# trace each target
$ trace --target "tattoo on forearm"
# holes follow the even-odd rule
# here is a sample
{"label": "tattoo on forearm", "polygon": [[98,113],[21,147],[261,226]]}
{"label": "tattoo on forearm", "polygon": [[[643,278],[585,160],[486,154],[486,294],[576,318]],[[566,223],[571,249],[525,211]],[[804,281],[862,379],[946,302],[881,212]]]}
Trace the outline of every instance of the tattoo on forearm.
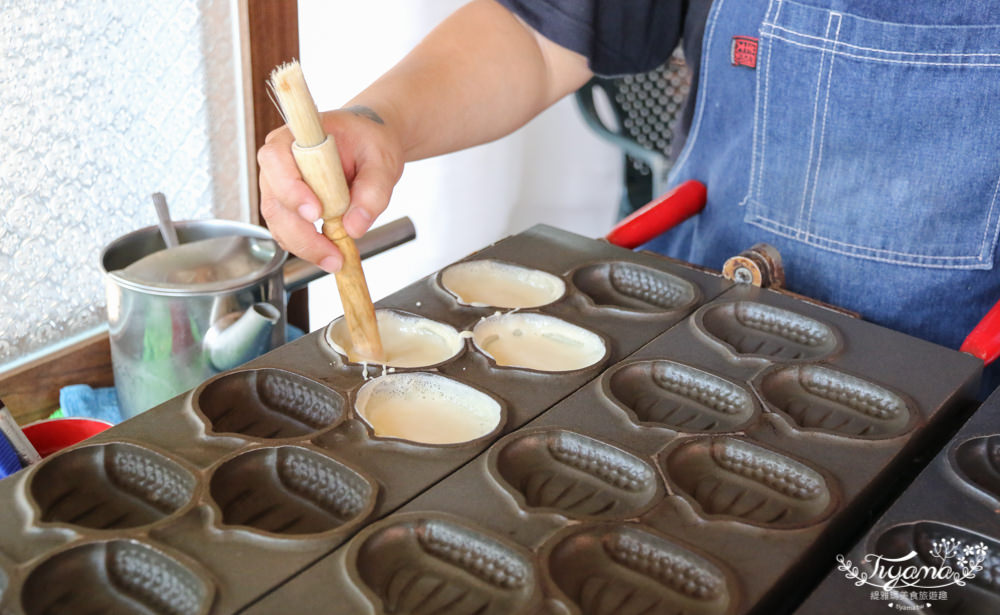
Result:
{"label": "tattoo on forearm", "polygon": [[378,124],[383,125],[385,124],[384,120],[380,117],[376,111],[367,106],[361,105],[353,105],[344,109],[357,116],[366,118]]}

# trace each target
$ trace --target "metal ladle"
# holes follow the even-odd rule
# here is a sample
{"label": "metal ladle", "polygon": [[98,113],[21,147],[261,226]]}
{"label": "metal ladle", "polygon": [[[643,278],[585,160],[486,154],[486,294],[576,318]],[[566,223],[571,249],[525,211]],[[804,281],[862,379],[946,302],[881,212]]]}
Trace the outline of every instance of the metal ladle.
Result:
{"label": "metal ladle", "polygon": [[158,218],[158,224],[161,234],[168,249],[179,245],[178,235],[171,219],[167,202],[165,196],[159,192],[152,193],[152,198]]}

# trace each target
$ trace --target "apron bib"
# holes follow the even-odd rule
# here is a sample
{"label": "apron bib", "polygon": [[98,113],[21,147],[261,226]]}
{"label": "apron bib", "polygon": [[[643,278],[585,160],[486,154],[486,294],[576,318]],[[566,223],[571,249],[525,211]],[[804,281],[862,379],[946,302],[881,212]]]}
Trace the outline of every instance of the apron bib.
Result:
{"label": "apron bib", "polygon": [[1000,231],[1000,26],[969,25],[977,22],[1000,24],[1000,7],[960,2],[875,3],[856,0],[715,0],[706,25],[698,97],[689,137],[671,173],[670,185],[696,178],[708,186],[708,204],[702,213],[644,247],[719,270],[725,260],[758,242],[769,242],[782,252],[789,289],[861,313],[863,318],[955,348],[1000,295],[1000,277],[993,268]]}

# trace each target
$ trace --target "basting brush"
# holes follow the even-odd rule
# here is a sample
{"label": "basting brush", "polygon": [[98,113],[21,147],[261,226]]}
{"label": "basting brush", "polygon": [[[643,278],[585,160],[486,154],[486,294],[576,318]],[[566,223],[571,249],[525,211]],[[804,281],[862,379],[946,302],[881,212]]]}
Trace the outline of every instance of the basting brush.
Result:
{"label": "basting brush", "polygon": [[293,61],[276,67],[272,72],[269,83],[279,109],[294,137],[293,152],[297,165],[304,180],[319,198],[322,208],[322,233],[337,246],[344,258],[342,268],[335,276],[353,346],[361,357],[378,362],[383,360],[383,349],[377,326],[375,314],[356,244],[343,227],[342,219],[351,198],[334,138],[326,133],[322,127],[317,109],[307,87],[299,62]]}

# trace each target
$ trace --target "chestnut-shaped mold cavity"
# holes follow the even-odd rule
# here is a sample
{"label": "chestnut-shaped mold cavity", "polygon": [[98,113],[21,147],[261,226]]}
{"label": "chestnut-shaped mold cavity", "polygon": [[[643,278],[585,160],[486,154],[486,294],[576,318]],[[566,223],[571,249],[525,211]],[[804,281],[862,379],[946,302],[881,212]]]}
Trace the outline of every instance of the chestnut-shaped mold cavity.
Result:
{"label": "chestnut-shaped mold cavity", "polygon": [[758,378],[755,385],[768,405],[791,420],[796,426],[804,430],[824,432],[839,436],[875,439],[899,436],[912,428],[915,415],[907,402],[899,395],[863,379],[824,366],[799,364],[769,369]]}
{"label": "chestnut-shaped mold cavity", "polygon": [[695,319],[707,333],[736,355],[761,357],[773,360],[794,361],[812,361],[832,354],[839,346],[838,334],[831,326],[794,312],[768,305],[751,301],[735,301],[707,306],[696,315]]}
{"label": "chestnut-shaped mold cavity", "polygon": [[331,322],[326,329],[325,336],[326,344],[337,353],[356,363],[379,364],[400,368],[416,368],[433,366],[446,362],[458,355],[465,346],[464,340],[456,329],[447,324],[397,310],[376,309],[376,319],[384,355],[383,359],[378,360],[358,354],[352,342],[346,319],[341,317]]}
{"label": "chestnut-shaped mold cavity", "polygon": [[411,517],[405,520],[394,519],[366,536],[358,549],[353,561],[357,573],[363,583],[381,601],[383,613],[470,615],[504,615],[527,612],[536,591],[534,568],[528,557],[500,540],[457,522],[443,519]]}
{"label": "chestnut-shaped mold cavity", "polygon": [[963,480],[984,492],[995,500],[1000,501],[1000,435],[989,435],[975,438],[962,442],[952,450],[952,464]]}
{"label": "chestnut-shaped mold cavity", "polygon": [[651,464],[610,444],[570,431],[554,429],[513,435],[495,447],[491,453],[490,466],[512,492],[518,494],[515,498],[522,507],[557,512],[572,518],[605,519],[622,519],[640,515],[661,497],[659,475]]}
{"label": "chestnut-shaped mold cavity", "polygon": [[192,497],[197,481],[191,472],[161,453],[133,444],[119,442],[79,447],[47,459],[30,478],[29,490],[42,521],[95,529],[118,530],[148,525],[171,515],[188,504]]}
{"label": "chestnut-shaped mold cavity", "polygon": [[306,436],[338,424],[344,416],[344,400],[338,393],[316,382],[297,374],[279,369],[265,368],[232,372],[221,375],[205,383],[193,395],[194,405],[209,422],[214,433],[232,433],[264,439],[274,439]]}
{"label": "chestnut-shaped mold cavity", "polygon": [[111,541],[90,543],[57,553],[43,562],[30,573],[22,587],[21,598],[25,615],[77,615],[95,613],[111,615],[202,615],[208,613],[214,600],[215,586],[204,575],[161,551],[145,544],[131,540],[117,539]]}
{"label": "chestnut-shaped mold cavity", "polygon": [[227,460],[214,471],[210,483],[210,496],[221,513],[221,525],[243,527],[270,533],[290,536],[328,532],[362,520],[374,509],[376,489],[372,482],[340,462],[307,448],[289,445],[254,450]]}
{"label": "chestnut-shaped mold cavity", "polygon": [[719,566],[703,556],[662,536],[636,526],[624,525],[596,525],[562,536],[549,553],[547,561],[550,576],[555,584],[583,615],[611,615],[634,614],[663,615],[722,615],[732,613],[737,600],[731,579]]}
{"label": "chestnut-shaped mold cavity", "polygon": [[[948,578],[928,579],[924,584],[939,585],[948,595],[947,601],[932,601],[932,613],[976,614],[1000,613],[1000,543],[994,538],[976,533],[960,527],[933,521],[921,521],[891,527],[877,537],[871,547],[873,552],[886,558],[906,558],[890,565],[897,571],[910,566],[929,566],[939,571],[946,565],[959,576],[975,562],[983,568],[964,579],[965,585],[960,587]],[[916,554],[906,559],[910,553]]]}
{"label": "chestnut-shaped mold cavity", "polygon": [[545,314],[512,312],[504,314],[497,314],[480,320],[473,329],[473,339],[476,347],[500,366],[523,368],[546,372],[559,372],[583,369],[604,361],[609,351],[603,338],[595,333],[560,319]]}
{"label": "chestnut-shaped mold cavity", "polygon": [[505,308],[529,308],[538,307],[555,302],[565,294],[565,284],[561,278],[539,270],[494,260],[473,260],[458,263],[445,268],[440,274],[439,280],[442,287],[455,297],[458,302],[465,305]]}
{"label": "chestnut-shaped mold cavity", "polygon": [[720,436],[692,439],[674,448],[666,455],[664,467],[668,478],[709,518],[721,518],[776,529],[797,528],[817,523],[829,513],[834,502],[828,483],[819,472],[778,452],[737,438]]}
{"label": "chestnut-shaped mold cavity", "polygon": [[589,265],[576,270],[572,278],[574,286],[587,296],[597,306],[618,308],[636,312],[657,313],[688,309],[700,300],[700,292],[692,283],[674,275],[638,264],[623,262],[612,262]]}
{"label": "chestnut-shaped mold cavity", "polygon": [[757,406],[751,393],[742,386],[714,374],[683,364],[667,360],[654,360],[628,364],[614,371],[606,381],[608,394],[626,410],[632,420],[641,425],[664,427],[687,432],[714,432],[737,431],[755,418]]}
{"label": "chestnut-shaped mold cavity", "polygon": [[412,372],[386,375],[367,381],[358,391],[355,406],[358,415],[369,425],[376,436],[401,439],[426,444],[457,444],[472,441],[495,432],[504,420],[503,406],[492,397],[472,387],[443,376],[429,373]]}

